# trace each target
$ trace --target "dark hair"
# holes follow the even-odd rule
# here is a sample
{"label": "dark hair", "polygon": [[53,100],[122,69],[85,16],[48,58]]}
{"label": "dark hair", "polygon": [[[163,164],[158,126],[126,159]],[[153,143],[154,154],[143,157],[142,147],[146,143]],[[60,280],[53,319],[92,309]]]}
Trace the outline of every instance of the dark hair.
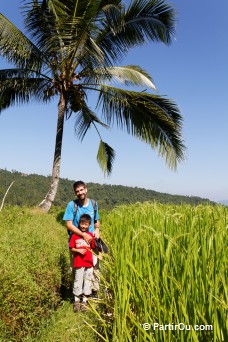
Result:
{"label": "dark hair", "polygon": [[75,191],[77,187],[81,186],[86,187],[86,184],[82,181],[77,181],[73,184],[73,188]]}
{"label": "dark hair", "polygon": [[80,216],[79,223],[84,222],[89,222],[90,225],[91,223],[91,216],[87,214],[83,214]]}

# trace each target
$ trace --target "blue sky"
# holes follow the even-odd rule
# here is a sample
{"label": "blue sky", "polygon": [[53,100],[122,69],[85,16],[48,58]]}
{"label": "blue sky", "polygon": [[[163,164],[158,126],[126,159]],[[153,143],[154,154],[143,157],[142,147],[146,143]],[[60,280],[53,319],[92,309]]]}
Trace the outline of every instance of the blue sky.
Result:
{"label": "blue sky", "polygon": [[[116,158],[111,176],[105,179],[96,161],[96,157],[99,141],[95,131],[90,130],[82,143],[78,141],[74,134],[74,122],[73,118],[65,122],[61,168],[61,177],[73,180],[83,179],[87,182],[96,182],[102,184],[117,184],[140,187],[166,193],[205,197],[216,201],[228,199],[228,184],[227,180],[228,160],[227,154],[228,140],[228,44],[227,36],[228,28],[227,14],[228,10],[228,0],[221,0],[217,2],[213,0],[174,0],[169,3],[174,5],[178,13],[176,38],[169,47],[159,44],[148,44],[142,47],[132,50],[122,64],[138,64],[151,74],[160,94],[174,100],[179,106],[184,119],[183,124],[183,136],[187,149],[185,161],[179,165],[176,172],[169,170],[162,159],[158,157],[157,153],[145,144],[121,131],[114,129],[107,132],[102,130],[103,140],[112,146],[116,152]],[[14,107],[2,112],[0,116],[0,168],[10,170],[47,175],[51,175],[54,149],[57,114],[57,103],[45,106],[34,103],[30,105]],[[19,8],[20,0],[14,0],[12,9],[12,1],[6,0],[1,0],[0,11],[14,23],[20,27],[22,21]],[[0,69],[7,67],[4,61],[0,59]]]}

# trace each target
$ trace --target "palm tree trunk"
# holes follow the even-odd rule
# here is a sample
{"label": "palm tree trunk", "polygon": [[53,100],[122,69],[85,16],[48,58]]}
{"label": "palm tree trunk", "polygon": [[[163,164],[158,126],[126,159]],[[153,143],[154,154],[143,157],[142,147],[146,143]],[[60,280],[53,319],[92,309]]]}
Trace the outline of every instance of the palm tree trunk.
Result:
{"label": "palm tree trunk", "polygon": [[62,152],[62,143],[64,124],[65,102],[64,96],[62,94],[58,105],[58,120],[57,125],[56,140],[54,156],[52,175],[50,188],[45,198],[38,206],[40,208],[45,212],[49,211],[54,200],[57,192],[59,182],[60,174],[61,150]]}

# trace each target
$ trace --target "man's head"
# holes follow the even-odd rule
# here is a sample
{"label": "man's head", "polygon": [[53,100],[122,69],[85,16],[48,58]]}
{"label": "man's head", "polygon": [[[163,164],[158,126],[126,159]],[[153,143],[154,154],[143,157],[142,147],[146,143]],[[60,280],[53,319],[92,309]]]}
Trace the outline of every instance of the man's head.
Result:
{"label": "man's head", "polygon": [[91,219],[90,215],[86,214],[82,214],[80,217],[79,222],[79,229],[83,232],[87,232],[91,223]]}
{"label": "man's head", "polygon": [[73,186],[75,193],[78,199],[82,201],[85,200],[87,192],[87,188],[86,184],[82,181],[78,181],[74,183]]}

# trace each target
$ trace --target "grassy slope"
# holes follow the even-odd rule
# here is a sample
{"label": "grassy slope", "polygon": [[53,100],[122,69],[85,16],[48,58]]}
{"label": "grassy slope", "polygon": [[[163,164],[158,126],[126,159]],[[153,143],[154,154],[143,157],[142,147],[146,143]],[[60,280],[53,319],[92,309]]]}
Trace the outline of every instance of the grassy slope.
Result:
{"label": "grassy slope", "polygon": [[[1,248],[0,259],[1,266],[0,275],[1,290],[0,295],[0,341],[19,341],[30,340],[35,341],[35,336],[39,333],[38,340],[43,341],[61,341],[80,341],[82,327],[87,326],[84,322],[84,317],[73,313],[70,299],[62,303],[60,297],[62,282],[69,287],[70,277],[68,269],[68,260],[67,233],[63,226],[57,222],[55,215],[39,213],[38,211],[25,208],[11,207],[13,208],[4,208],[0,215],[0,244]],[[91,331],[88,340],[84,337],[83,341],[91,341]]]}

